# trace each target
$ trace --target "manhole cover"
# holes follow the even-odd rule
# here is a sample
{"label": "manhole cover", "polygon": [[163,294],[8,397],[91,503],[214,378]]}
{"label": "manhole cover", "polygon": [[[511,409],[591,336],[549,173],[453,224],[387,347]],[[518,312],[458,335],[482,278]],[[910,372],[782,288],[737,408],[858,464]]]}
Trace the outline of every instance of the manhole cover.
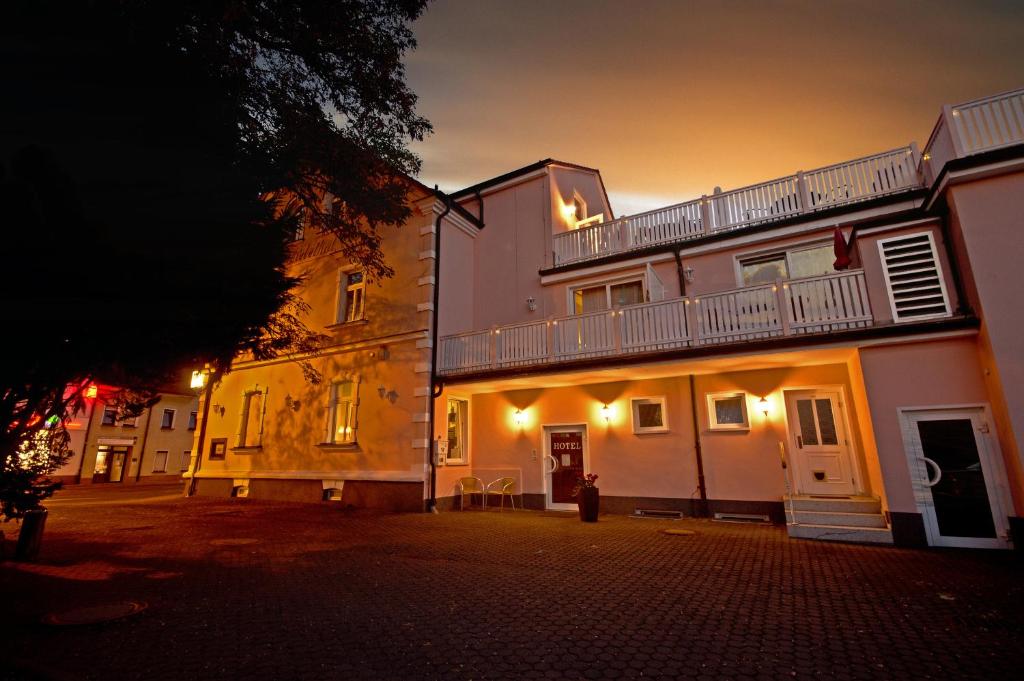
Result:
{"label": "manhole cover", "polygon": [[237,546],[257,543],[259,539],[251,538],[225,538],[223,539],[218,539],[210,541],[210,545],[221,546]]}
{"label": "manhole cover", "polygon": [[668,535],[691,536],[695,535],[696,531],[692,530],[682,529],[666,529],[661,531]]}
{"label": "manhole cover", "polygon": [[124,601],[74,609],[58,613],[51,613],[43,616],[43,623],[55,626],[71,626],[84,625],[108,622],[125,618],[138,614],[148,607],[145,602],[137,601]]}

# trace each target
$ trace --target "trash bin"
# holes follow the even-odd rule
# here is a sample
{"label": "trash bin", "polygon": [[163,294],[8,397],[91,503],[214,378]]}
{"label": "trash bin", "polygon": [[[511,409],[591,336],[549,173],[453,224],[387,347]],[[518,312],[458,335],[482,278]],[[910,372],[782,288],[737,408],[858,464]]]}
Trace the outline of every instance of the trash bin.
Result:
{"label": "trash bin", "polygon": [[21,522],[14,558],[21,561],[31,561],[37,558],[41,544],[45,524],[48,513],[46,509],[41,508],[25,512]]}

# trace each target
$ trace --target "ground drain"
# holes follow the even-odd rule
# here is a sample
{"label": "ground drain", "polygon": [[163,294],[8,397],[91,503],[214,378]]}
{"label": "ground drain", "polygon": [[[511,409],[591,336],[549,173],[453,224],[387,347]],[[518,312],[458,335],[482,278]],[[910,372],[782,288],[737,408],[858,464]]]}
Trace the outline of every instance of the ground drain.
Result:
{"label": "ground drain", "polygon": [[661,531],[666,535],[686,536],[692,536],[697,534],[695,530],[677,529],[666,529]]}
{"label": "ground drain", "polygon": [[220,546],[237,546],[257,543],[260,540],[253,538],[226,538],[224,539],[217,539],[209,541],[211,545]]}
{"label": "ground drain", "polygon": [[58,613],[51,613],[43,616],[43,623],[54,626],[74,626],[103,623],[123,619],[141,613],[149,606],[144,602],[138,601],[122,601],[100,605],[74,609]]}

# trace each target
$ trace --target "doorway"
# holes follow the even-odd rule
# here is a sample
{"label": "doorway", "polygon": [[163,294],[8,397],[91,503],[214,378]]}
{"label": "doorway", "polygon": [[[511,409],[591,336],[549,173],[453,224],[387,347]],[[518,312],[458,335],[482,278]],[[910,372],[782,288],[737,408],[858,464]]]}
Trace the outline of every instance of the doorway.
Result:
{"label": "doorway", "polygon": [[828,496],[849,496],[857,493],[856,471],[848,432],[844,401],[840,390],[833,388],[785,391],[787,416],[790,434],[790,446],[795,470],[794,483],[797,493]]}
{"label": "doorway", "polygon": [[99,445],[96,458],[92,480],[95,483],[122,482],[130,450],[129,446],[121,446]]}
{"label": "doorway", "polygon": [[990,433],[985,409],[980,407],[966,407],[902,412],[904,442],[918,508],[924,520],[929,545],[980,548],[1009,548],[1008,524],[1005,500],[1006,478],[998,448]]}
{"label": "doorway", "polygon": [[585,425],[572,425],[568,426],[544,426],[544,447],[545,455],[543,461],[545,480],[546,508],[553,510],[563,510],[572,511],[578,508],[576,498],[572,495],[578,479],[585,476],[589,457],[587,450],[587,433]]}

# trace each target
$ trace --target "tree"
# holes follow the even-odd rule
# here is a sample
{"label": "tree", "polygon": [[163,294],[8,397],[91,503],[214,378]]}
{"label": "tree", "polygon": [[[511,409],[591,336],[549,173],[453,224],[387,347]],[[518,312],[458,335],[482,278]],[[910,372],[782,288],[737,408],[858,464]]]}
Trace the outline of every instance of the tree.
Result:
{"label": "tree", "polygon": [[160,2],[141,0],[96,0],[80,3],[14,0],[0,29],[0,78],[5,101],[0,114],[0,213],[6,245],[0,252],[0,315],[7,330],[0,366],[0,477],[20,472],[18,450],[33,443],[46,422],[60,429],[91,380],[123,387],[126,406],[137,408],[182,370],[210,363],[224,370],[240,352],[259,358],[310,352],[319,338],[303,325],[303,306],[292,291],[299,282],[285,271],[289,237],[300,219],[337,237],[345,254],[377,279],[391,275],[380,249],[380,228],[405,221],[406,176],[420,169],[407,144],[430,133],[429,123],[415,113],[415,97],[405,84],[401,56],[415,45],[408,25],[424,10],[425,0],[243,0]]}

